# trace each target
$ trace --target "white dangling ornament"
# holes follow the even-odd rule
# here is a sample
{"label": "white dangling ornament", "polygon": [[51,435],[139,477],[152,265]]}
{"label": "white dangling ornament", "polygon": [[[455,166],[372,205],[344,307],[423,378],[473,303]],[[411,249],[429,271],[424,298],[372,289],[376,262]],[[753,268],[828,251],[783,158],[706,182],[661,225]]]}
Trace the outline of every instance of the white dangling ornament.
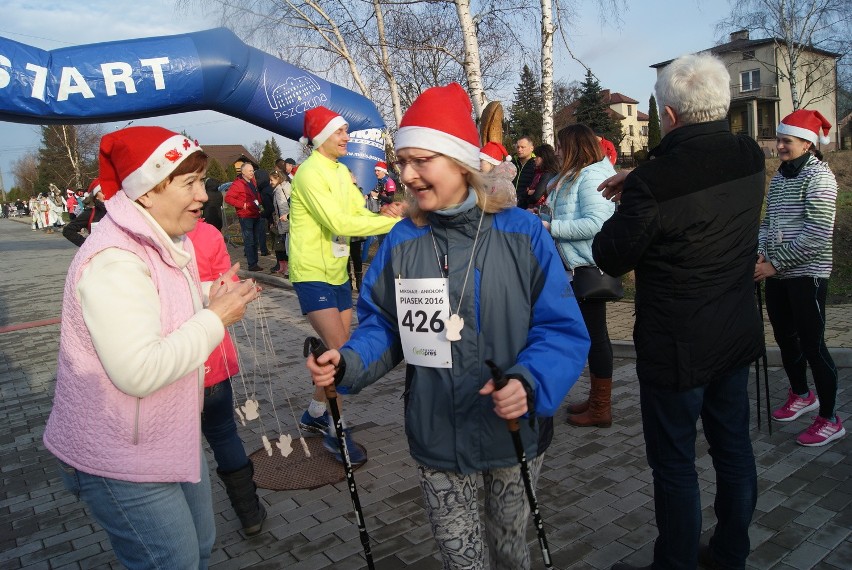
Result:
{"label": "white dangling ornament", "polygon": [[243,414],[240,410],[240,406],[236,406],[234,410],[238,417],[242,425],[242,426],[246,426],[246,423],[245,418]]}
{"label": "white dangling ornament", "polygon": [[283,434],[281,434],[278,441],[276,445],[280,451],[282,456],[286,458],[293,452],[292,444],[292,436]]}
{"label": "white dangling ornament", "polygon": [[268,456],[272,457],[273,451],[271,443],[266,435],[262,435],[262,441],[265,449],[266,449]]}
{"label": "white dangling ornament", "polygon": [[241,408],[245,415],[246,420],[254,420],[259,418],[259,404],[257,400],[247,399],[245,403]]}
{"label": "white dangling ornament", "polygon": [[311,453],[304,437],[300,437],[300,442],[302,446],[303,451],[306,457],[309,458],[311,457]]}
{"label": "white dangling ornament", "polygon": [[444,322],[446,329],[445,335],[447,340],[452,342],[461,340],[461,335],[460,333],[464,326],[464,319],[457,314],[453,314]]}

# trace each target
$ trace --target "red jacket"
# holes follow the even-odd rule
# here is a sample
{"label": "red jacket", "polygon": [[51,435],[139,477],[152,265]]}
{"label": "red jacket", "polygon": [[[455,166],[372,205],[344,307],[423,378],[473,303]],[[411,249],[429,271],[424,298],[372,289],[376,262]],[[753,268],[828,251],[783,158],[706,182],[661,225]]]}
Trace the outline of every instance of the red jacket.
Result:
{"label": "red jacket", "polygon": [[247,183],[242,176],[238,176],[229,188],[223,200],[234,207],[239,218],[260,218],[260,213],[261,195],[257,189],[256,180],[252,180],[253,187]]}
{"label": "red jacket", "polygon": [[[207,290],[206,285],[220,278],[232,266],[222,234],[213,226],[200,219],[194,230],[186,234],[191,240],[195,249],[199,275],[203,288]],[[223,342],[212,352],[205,363],[205,373],[204,386],[209,387],[236,375],[239,371],[236,349],[226,328]],[[234,281],[238,281],[238,277],[234,277]]]}

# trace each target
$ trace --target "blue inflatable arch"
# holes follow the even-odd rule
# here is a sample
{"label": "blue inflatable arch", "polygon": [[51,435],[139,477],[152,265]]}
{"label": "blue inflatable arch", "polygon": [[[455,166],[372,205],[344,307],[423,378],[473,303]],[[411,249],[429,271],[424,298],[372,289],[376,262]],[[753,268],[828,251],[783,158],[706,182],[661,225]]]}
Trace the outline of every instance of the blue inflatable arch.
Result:
{"label": "blue inflatable arch", "polygon": [[0,121],[37,124],[76,124],[126,120],[201,110],[213,110],[235,117],[296,141],[302,134],[304,112],[322,104],[348,120],[351,137],[348,156],[343,159],[365,189],[375,185],[374,162],[385,159],[383,137],[384,123],[376,107],[369,99],[245,44],[225,27],[188,34],[94,44],[46,51],[0,37]]}

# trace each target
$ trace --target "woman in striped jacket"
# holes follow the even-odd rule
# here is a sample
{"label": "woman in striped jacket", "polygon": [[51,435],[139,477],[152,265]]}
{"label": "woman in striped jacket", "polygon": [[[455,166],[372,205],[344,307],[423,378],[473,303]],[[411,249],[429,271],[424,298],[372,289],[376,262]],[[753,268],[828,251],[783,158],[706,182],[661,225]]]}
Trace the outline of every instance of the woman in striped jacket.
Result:
{"label": "woman in striped jacket", "polygon": [[[832,268],[832,240],[838,186],[833,174],[815,146],[818,141],[826,145],[829,141],[827,135],[831,125],[819,112],[799,109],[783,119],[777,130],[776,145],[782,164],[770,183],[765,217],[760,228],[755,281],[766,280],[766,300],[767,310],[790,384],[786,403],[771,414],[776,421],[790,422],[813,410],[819,410],[812,425],[798,436],[797,443],[807,446],[823,446],[844,436],[845,430],[835,409],[838,384],[837,370],[824,342],[826,288]],[[808,389],[806,370],[809,364],[813,375],[816,394]]]}

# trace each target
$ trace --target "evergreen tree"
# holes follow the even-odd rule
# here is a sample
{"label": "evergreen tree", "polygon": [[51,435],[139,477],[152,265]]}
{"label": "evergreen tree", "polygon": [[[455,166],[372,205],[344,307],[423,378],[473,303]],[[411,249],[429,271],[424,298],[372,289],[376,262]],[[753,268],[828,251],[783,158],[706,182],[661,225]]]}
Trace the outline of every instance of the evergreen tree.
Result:
{"label": "evergreen tree", "polygon": [[225,172],[226,172],[225,181],[231,181],[231,182],[235,180],[237,176],[237,172],[235,167],[233,163],[231,163],[226,167]]}
{"label": "evergreen tree", "polygon": [[219,161],[214,158],[210,158],[208,162],[207,177],[218,181],[222,183],[232,179],[228,177],[228,175],[225,170],[219,162]]}
{"label": "evergreen tree", "polygon": [[652,94],[649,101],[649,115],[648,138],[648,146],[649,150],[653,148],[659,144],[662,137],[661,134],[661,127],[658,112],[658,106],[654,95]]}
{"label": "evergreen tree", "polygon": [[509,109],[510,117],[506,134],[506,148],[511,148],[516,140],[523,136],[532,136],[534,140],[540,141],[542,134],[542,98],[540,86],[537,79],[528,66],[524,65],[519,83],[514,92],[514,100]]}
{"label": "evergreen tree", "polygon": [[265,142],[260,159],[259,167],[268,172],[275,168],[275,162],[280,156],[280,149],[277,148],[277,144],[274,143],[274,139],[270,139]]}
{"label": "evergreen tree", "polygon": [[607,105],[604,101],[601,86],[590,70],[587,70],[586,76],[581,86],[581,92],[575,112],[574,118],[576,122],[586,124],[596,132],[613,143],[618,148],[619,144],[624,136],[619,123],[609,115]]}

